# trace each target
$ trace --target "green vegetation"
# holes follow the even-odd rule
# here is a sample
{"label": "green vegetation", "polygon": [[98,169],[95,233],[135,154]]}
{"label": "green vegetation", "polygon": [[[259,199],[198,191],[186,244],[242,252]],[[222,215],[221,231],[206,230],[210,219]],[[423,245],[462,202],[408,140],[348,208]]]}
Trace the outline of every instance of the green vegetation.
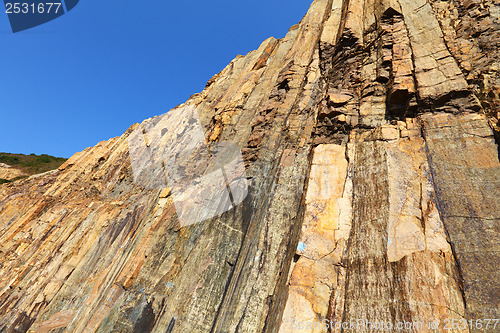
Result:
{"label": "green vegetation", "polygon": [[22,179],[29,177],[27,176],[20,176],[10,180],[6,179],[0,178],[0,184],[9,183]]}
{"label": "green vegetation", "polygon": [[[29,174],[30,175],[37,174],[56,169],[61,165],[67,160],[66,158],[54,157],[46,154],[38,155],[33,154],[27,155],[20,154],[0,153],[0,163],[4,163],[21,170]],[[0,179],[0,184],[10,182],[4,179]]]}

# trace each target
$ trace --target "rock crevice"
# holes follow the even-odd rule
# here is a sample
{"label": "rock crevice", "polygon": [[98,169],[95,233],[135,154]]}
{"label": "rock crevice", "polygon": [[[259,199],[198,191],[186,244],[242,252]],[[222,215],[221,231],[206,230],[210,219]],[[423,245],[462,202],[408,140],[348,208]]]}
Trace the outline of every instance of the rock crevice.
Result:
{"label": "rock crevice", "polygon": [[[184,224],[177,213],[175,188],[151,186],[163,179],[151,177],[139,185],[131,164],[130,137],[161,123],[161,115],[132,126],[122,136],[105,141],[74,155],[55,171],[0,186],[0,332],[240,332],[289,332],[300,327],[302,332],[331,332],[350,331],[334,324],[355,321],[388,323],[413,322],[410,332],[443,331],[446,321],[500,318],[499,269],[500,165],[497,145],[500,77],[498,63],[500,5],[493,0],[426,1],[422,0],[315,0],[304,18],[281,39],[268,38],[257,50],[236,58],[208,82],[205,89],[177,108],[196,109],[209,154],[215,154],[220,144],[229,141],[241,147],[249,194],[235,207],[207,220]],[[201,176],[209,176],[210,168],[200,163],[179,168],[179,172],[199,172]],[[169,114],[175,124],[187,122],[178,111]],[[162,152],[146,140],[154,158],[162,159]],[[370,332],[374,329],[362,324],[351,332]],[[458,331],[477,331],[479,327],[467,325]],[[432,331],[428,325],[435,322],[442,326]],[[187,144],[197,136],[183,138]]]}

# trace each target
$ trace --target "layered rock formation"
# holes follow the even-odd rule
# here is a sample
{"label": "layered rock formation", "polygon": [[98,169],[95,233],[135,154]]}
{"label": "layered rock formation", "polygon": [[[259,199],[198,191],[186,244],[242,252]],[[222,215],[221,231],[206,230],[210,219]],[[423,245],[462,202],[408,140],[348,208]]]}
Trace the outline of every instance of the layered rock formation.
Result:
{"label": "layered rock formation", "polygon": [[[209,148],[224,140],[238,144],[242,150],[249,184],[246,200],[221,215],[192,225],[180,224],[170,189],[151,189],[135,182],[129,154],[129,137],[141,125],[135,124],[123,135],[76,154],[57,170],[0,187],[0,332],[368,332],[378,330],[369,324],[408,324],[405,331],[496,331],[500,325],[484,319],[500,319],[500,228],[500,164],[498,154],[500,71],[500,3],[495,0],[343,0],[315,0],[305,17],[280,40],[269,38],[255,51],[237,58],[208,82],[204,91],[191,97],[184,106],[196,107]],[[327,329],[322,323],[341,323]],[[143,127],[158,120],[144,121]]]}
{"label": "layered rock formation", "polygon": [[27,176],[27,174],[21,170],[15,168],[10,165],[4,163],[0,163],[0,179],[11,180],[16,179],[14,178],[20,177]]}

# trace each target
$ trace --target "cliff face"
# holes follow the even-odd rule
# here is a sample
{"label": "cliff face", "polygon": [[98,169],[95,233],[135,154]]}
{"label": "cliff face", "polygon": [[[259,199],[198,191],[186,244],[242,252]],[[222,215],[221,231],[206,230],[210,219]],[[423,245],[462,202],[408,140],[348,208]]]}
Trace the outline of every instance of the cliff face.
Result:
{"label": "cliff face", "polygon": [[[196,109],[209,147],[228,141],[241,146],[249,192],[242,202],[213,218],[192,224],[180,222],[171,189],[137,183],[130,157],[130,137],[139,130],[159,121],[155,118],[131,127],[125,134],[78,153],[57,170],[0,187],[0,332],[259,332],[327,332],[324,326],[305,323],[365,321],[385,323],[413,322],[410,332],[430,331],[428,323],[439,321],[438,331],[444,331],[447,320],[500,319],[500,227],[500,165],[497,146],[500,84],[500,3],[496,0],[315,0],[302,21],[281,40],[267,39],[257,50],[237,58],[208,82],[204,91],[191,97],[182,107]],[[481,327],[461,324],[454,331],[476,331]],[[170,115],[174,124],[184,122],[182,111]],[[363,332],[375,329],[361,325],[343,331]]]}

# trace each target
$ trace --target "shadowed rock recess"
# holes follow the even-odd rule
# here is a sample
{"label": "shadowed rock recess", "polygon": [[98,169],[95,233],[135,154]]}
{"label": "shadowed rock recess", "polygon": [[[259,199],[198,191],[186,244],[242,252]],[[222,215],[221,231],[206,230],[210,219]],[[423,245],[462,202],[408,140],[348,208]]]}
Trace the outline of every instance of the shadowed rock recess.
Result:
{"label": "shadowed rock recess", "polygon": [[[413,326],[407,332],[444,331],[466,332],[482,331],[475,320],[500,319],[500,166],[498,152],[500,101],[500,4],[499,0],[315,0],[301,22],[291,28],[283,39],[268,38],[257,50],[238,57],[209,81],[203,92],[193,95],[183,106],[196,106],[209,146],[228,140],[242,149],[249,185],[248,197],[235,208],[209,220],[183,227],[179,222],[170,190],[150,190],[135,184],[128,149],[128,137],[139,125],[134,125],[124,134],[76,154],[57,170],[0,186],[0,332],[378,332],[371,326],[332,328],[304,323],[365,321],[395,324],[399,322],[423,323],[423,327]],[[467,319],[468,325],[450,326],[453,320]],[[427,323],[439,321],[439,328],[433,331]],[[499,331],[491,326],[482,332]]]}

